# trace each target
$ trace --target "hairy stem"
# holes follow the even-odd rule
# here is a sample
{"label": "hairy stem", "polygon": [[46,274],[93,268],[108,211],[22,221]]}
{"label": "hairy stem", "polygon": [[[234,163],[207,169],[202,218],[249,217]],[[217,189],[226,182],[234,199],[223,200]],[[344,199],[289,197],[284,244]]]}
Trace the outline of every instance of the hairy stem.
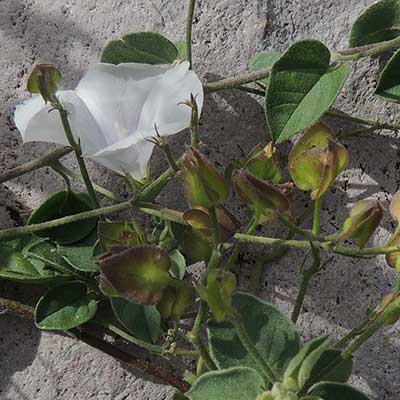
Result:
{"label": "hairy stem", "polygon": [[211,358],[206,347],[203,343],[201,339],[201,330],[206,318],[207,314],[207,307],[206,303],[201,299],[197,315],[195,319],[193,327],[191,331],[187,335],[188,340],[193,344],[200,356],[199,363],[204,363],[209,371],[217,369],[216,365]]}
{"label": "hairy stem", "polygon": [[326,111],[325,115],[332,118],[340,119],[356,123],[373,127],[381,129],[386,129],[395,131],[400,130],[400,124],[398,123],[394,124],[366,119],[359,117],[352,116],[342,112],[330,111]]}
{"label": "hairy stem", "polygon": [[189,4],[187,21],[186,26],[186,45],[187,61],[188,59],[190,66],[190,70],[192,67],[192,34],[193,24],[194,12],[196,0],[189,0]]}
{"label": "hairy stem", "polygon": [[400,47],[400,38],[397,38],[380,43],[375,45],[370,45],[358,47],[339,52],[332,55],[332,61],[350,61],[357,60],[362,58],[376,56],[389,51],[394,50]]}
{"label": "hairy stem", "polygon": [[266,362],[257,349],[249,336],[245,327],[242,321],[238,320],[237,318],[233,318],[231,321],[241,342],[256,364],[260,367],[264,374],[266,379],[271,385],[279,380],[279,378],[270,365]]}
{"label": "hairy stem", "polygon": [[205,84],[204,88],[207,92],[211,92],[220,90],[236,88],[239,86],[259,80],[263,79],[269,76],[271,72],[271,68],[267,68],[262,70],[248,73],[235,77],[227,78],[214,82]]}
{"label": "hairy stem", "polygon": [[70,124],[68,118],[68,113],[59,103],[57,106],[65,133],[68,140],[75,153],[82,177],[93,206],[93,207],[98,208],[100,207],[97,197],[88,173],[85,162],[82,156],[82,151],[80,145],[75,141]]}
{"label": "hairy stem", "polygon": [[[345,256],[354,257],[361,257],[395,253],[396,252],[400,252],[400,246],[373,247],[360,249],[336,244],[331,242],[323,242],[313,241],[313,245],[317,248]],[[233,236],[237,241],[259,244],[277,246],[284,246],[301,249],[310,249],[311,245],[309,241],[295,240],[288,240],[265,237],[246,235],[238,233]]]}
{"label": "hairy stem", "polygon": [[41,157],[16,167],[5,172],[0,174],[0,184],[23,175],[41,168],[51,166],[55,163],[60,159],[72,151],[72,147],[63,147],[47,153]]}

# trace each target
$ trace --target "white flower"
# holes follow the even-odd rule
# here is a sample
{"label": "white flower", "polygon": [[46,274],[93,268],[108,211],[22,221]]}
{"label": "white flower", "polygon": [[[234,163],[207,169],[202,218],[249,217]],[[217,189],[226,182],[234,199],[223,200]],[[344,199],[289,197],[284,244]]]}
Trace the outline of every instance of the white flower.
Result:
{"label": "white flower", "polygon": [[[190,123],[191,109],[186,105],[179,103],[189,100],[191,94],[195,95],[200,113],[203,105],[203,92],[202,85],[196,74],[189,70],[189,62],[183,62],[177,65],[155,65],[128,63],[116,65],[100,63],[91,68],[81,80],[75,90],[58,91],[57,95],[63,105],[67,109],[71,126],[75,139],[80,141],[84,155],[113,170],[122,173],[131,173],[134,178],[139,179],[145,176],[146,168],[154,147],[147,139],[155,136],[155,124],[161,136],[172,135],[188,127]],[[39,141],[68,145],[58,111],[51,111],[51,105],[45,104],[41,96],[37,95],[17,106],[14,117],[16,125],[20,132],[24,142]]]}

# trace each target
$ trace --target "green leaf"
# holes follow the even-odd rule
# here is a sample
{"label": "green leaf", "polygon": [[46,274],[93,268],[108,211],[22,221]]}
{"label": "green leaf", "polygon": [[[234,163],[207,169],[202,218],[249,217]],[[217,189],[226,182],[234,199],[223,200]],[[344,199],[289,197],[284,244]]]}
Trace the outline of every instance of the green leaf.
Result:
{"label": "green leaf", "polygon": [[59,244],[58,249],[59,253],[67,263],[75,269],[80,271],[87,272],[94,272],[98,271],[98,266],[94,258],[94,247],[97,241],[97,232],[93,230],[93,233],[87,237],[82,240],[71,245],[61,246]]}
{"label": "green leaf", "polygon": [[[250,60],[249,67],[250,71],[257,71],[268,68],[272,68],[276,61],[278,61],[281,56],[281,53],[272,50],[270,51],[265,51],[256,53]],[[268,86],[269,78],[265,78],[259,81]]]}
{"label": "green leaf", "polygon": [[102,248],[106,251],[115,246],[125,246],[129,247],[134,246],[141,244],[138,236],[133,225],[126,222],[108,222],[100,221],[98,225],[98,235]]}
{"label": "green leaf", "polygon": [[[349,379],[351,375],[353,366],[353,360],[350,358],[342,361],[331,371],[324,377],[324,381],[346,383]],[[341,352],[339,350],[335,350],[327,349],[322,355],[314,366],[311,372],[310,376],[313,377],[318,373],[325,369],[327,366],[339,356]]]}
{"label": "green leaf", "polygon": [[[265,360],[276,370],[282,372],[290,360],[298,353],[300,346],[300,342],[299,337],[292,322],[272,305],[246,293],[236,293],[233,297],[233,305],[239,312],[246,329],[250,337],[258,350]],[[254,367],[254,362],[251,356],[246,351],[231,324],[226,322],[222,323],[209,322],[208,327],[208,333],[210,344],[210,350],[212,357],[220,368],[226,368],[236,366],[247,366]]]}
{"label": "green leaf", "polygon": [[370,400],[368,396],[349,385],[341,383],[322,382],[315,385],[309,390],[309,394],[312,395],[319,396],[325,400]]}
{"label": "green leaf", "polygon": [[298,385],[300,389],[304,387],[311,375],[311,373],[315,366],[322,356],[322,355],[327,349],[329,342],[326,337],[325,340],[316,348],[311,351],[306,357],[301,364],[299,369],[298,378]]}
{"label": "green leaf", "polygon": [[10,280],[27,283],[46,284],[56,282],[68,278],[67,276],[61,275],[53,270],[46,269],[46,263],[38,259],[29,259],[25,257],[21,250],[17,250],[14,248],[5,244],[0,244],[0,278]]}
{"label": "green leaf", "polygon": [[136,63],[155,64],[170,64],[174,62],[178,56],[178,50],[174,44],[166,38],[157,33],[147,32],[139,32],[137,33],[130,33],[117,40],[111,41],[104,49],[101,58],[101,62],[115,64],[134,62]]}
{"label": "green leaf", "polygon": [[349,67],[345,64],[330,67],[330,53],[328,48],[318,41],[314,40],[305,40],[294,43],[274,65],[271,74],[266,96],[266,112],[267,120],[272,137],[276,143],[280,143],[314,124],[329,108],[333,104],[342,88],[349,73]]}
{"label": "green leaf", "polygon": [[101,276],[120,296],[136,303],[147,305],[156,304],[160,299],[162,295],[162,291],[168,286],[172,279],[169,274],[171,263],[168,253],[158,247],[148,246],[138,246],[129,248],[117,249],[115,253],[107,254],[100,258],[100,266]]}
{"label": "green leaf", "polygon": [[156,306],[145,306],[133,303],[121,298],[112,298],[111,301],[112,308],[116,317],[123,326],[137,339],[150,343],[156,343],[161,334],[161,318]]}
{"label": "green leaf", "polygon": [[182,280],[184,278],[186,271],[186,261],[184,257],[180,251],[176,249],[169,253],[169,254],[171,261],[171,267],[170,272],[172,276],[176,279]]}
{"label": "green leaf", "polygon": [[284,380],[291,378],[298,382],[299,374],[303,363],[309,355],[310,355],[316,350],[325,345],[327,338],[325,337],[317,337],[312,340],[302,347],[300,351],[292,359],[288,365],[285,371],[284,376]]}
{"label": "green leaf", "polygon": [[378,85],[374,93],[391,102],[400,102],[400,78],[398,73],[400,66],[400,50],[397,50],[395,54],[391,58],[383,70],[381,75],[379,81]]}
{"label": "green leaf", "polygon": [[190,400],[255,400],[263,391],[264,382],[261,376],[254,369],[242,367],[237,367],[219,371],[214,371],[203,374],[197,379],[190,390],[186,395]]}
{"label": "green leaf", "polygon": [[[28,224],[36,224],[49,221],[63,217],[91,210],[90,199],[86,193],[78,193],[62,191],[52,195],[33,212],[28,220]],[[61,244],[68,244],[76,242],[87,236],[94,228],[97,222],[97,218],[91,218],[53,228],[40,231],[35,234],[41,237],[47,237]]]}
{"label": "green leaf", "polygon": [[35,323],[40,329],[51,330],[67,330],[79,326],[93,318],[97,310],[97,302],[93,293],[88,293],[88,289],[84,282],[70,282],[56,287],[48,291],[38,302],[35,309]]}
{"label": "green leaf", "polygon": [[349,43],[351,48],[389,40],[396,38],[400,33],[400,0],[381,0],[366,9],[363,14],[357,18],[352,27]]}

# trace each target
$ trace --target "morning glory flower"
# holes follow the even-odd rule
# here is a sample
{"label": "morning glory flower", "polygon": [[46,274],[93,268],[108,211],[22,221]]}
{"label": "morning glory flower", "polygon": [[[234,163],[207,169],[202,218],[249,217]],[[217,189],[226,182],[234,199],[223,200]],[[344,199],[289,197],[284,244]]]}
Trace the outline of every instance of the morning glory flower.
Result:
{"label": "morning glory flower", "polygon": [[[195,73],[189,69],[189,62],[183,62],[176,65],[155,65],[128,63],[116,65],[103,63],[96,64],[86,73],[74,90],[59,90],[57,95],[64,108],[69,112],[70,123],[75,139],[80,142],[84,156],[94,160],[108,168],[123,174],[129,173],[136,179],[143,178],[146,174],[147,165],[155,145],[147,140],[155,136],[155,126],[161,136],[173,135],[190,126],[191,108],[182,103],[194,95],[200,112],[203,104],[203,90],[201,82]],[[36,95],[15,108],[14,121],[21,134],[24,142],[39,141],[68,145],[58,112],[51,111],[52,107],[44,102],[41,96]]]}

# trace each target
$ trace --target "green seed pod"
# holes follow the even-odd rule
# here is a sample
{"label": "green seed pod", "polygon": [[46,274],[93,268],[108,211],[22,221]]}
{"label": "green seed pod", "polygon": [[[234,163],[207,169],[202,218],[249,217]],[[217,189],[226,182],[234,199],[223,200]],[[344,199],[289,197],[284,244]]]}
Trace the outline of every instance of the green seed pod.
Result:
{"label": "green seed pod", "polygon": [[256,177],[260,179],[265,180],[274,184],[278,184],[281,180],[281,173],[277,157],[276,156],[276,149],[272,143],[267,144],[264,148],[259,145],[256,146],[250,153],[246,160],[244,167],[246,170]]}
{"label": "green seed pod", "polygon": [[372,199],[368,200],[362,200],[355,203],[350,212],[349,216],[344,223],[342,231],[338,234],[337,238],[341,240],[352,239],[358,242],[360,249],[364,247],[378,226],[383,216],[383,206],[379,201]]}
{"label": "green seed pod", "polygon": [[28,80],[27,88],[30,93],[40,93],[46,103],[48,102],[53,103],[57,102],[55,95],[58,89],[58,85],[62,79],[62,75],[57,68],[50,64],[40,64],[35,67],[30,76]]}
{"label": "green seed pod", "polygon": [[221,322],[225,320],[228,315],[232,312],[231,302],[233,293],[236,288],[236,277],[231,271],[219,271],[213,270],[208,273],[207,280],[207,286],[203,286],[203,284],[198,284],[196,288],[200,296],[209,306],[217,322]]}
{"label": "green seed pod", "polygon": [[185,154],[183,159],[180,173],[184,186],[187,199],[189,204],[192,208],[201,207],[208,209],[221,203],[227,199],[229,195],[229,186],[225,178],[219,174],[215,168],[204,155],[194,148],[190,148]]}
{"label": "green seed pod", "polygon": [[311,191],[311,198],[314,200],[322,196],[334,182],[338,176],[347,167],[349,156],[347,150],[341,145],[336,142],[334,136],[326,126],[319,122],[307,130],[303,137],[298,141],[292,150],[289,157],[289,169],[292,178],[298,188],[305,191]]}
{"label": "green seed pod", "polygon": [[261,217],[269,216],[275,211],[288,212],[290,206],[288,198],[279,189],[264,181],[255,177],[244,170],[240,170],[235,172],[233,177],[233,181],[236,191],[244,203],[246,203],[256,216]]}

